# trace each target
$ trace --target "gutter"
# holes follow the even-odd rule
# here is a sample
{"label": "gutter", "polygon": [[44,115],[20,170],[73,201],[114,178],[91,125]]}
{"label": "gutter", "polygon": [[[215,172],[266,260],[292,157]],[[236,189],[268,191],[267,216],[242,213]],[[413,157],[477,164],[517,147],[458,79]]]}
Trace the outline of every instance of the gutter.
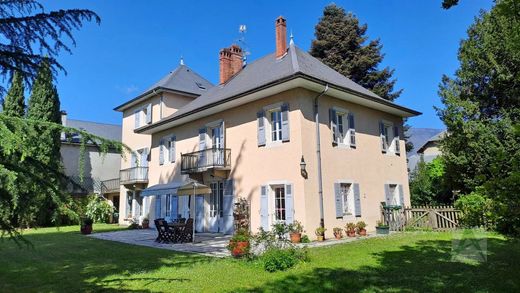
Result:
{"label": "gutter", "polygon": [[396,104],[392,102],[383,99],[370,96],[347,88],[327,83],[321,80],[299,72],[289,76],[270,82],[266,84],[227,98],[222,99],[212,103],[192,110],[173,117],[166,118],[153,124],[144,126],[133,131],[136,133],[140,133],[154,128],[183,118],[218,105],[234,100],[262,90],[294,79],[301,78],[320,84],[352,94],[368,100],[376,102],[411,114],[415,116],[417,115],[421,115],[422,113]]}
{"label": "gutter", "polygon": [[319,203],[320,217],[320,227],[324,227],[324,218],[323,195],[323,181],[322,176],[321,153],[321,148],[319,122],[319,98],[325,94],[329,90],[329,86],[330,85],[326,84],[324,90],[318,95],[314,99],[314,111],[316,130],[316,148],[317,162],[318,184]]}

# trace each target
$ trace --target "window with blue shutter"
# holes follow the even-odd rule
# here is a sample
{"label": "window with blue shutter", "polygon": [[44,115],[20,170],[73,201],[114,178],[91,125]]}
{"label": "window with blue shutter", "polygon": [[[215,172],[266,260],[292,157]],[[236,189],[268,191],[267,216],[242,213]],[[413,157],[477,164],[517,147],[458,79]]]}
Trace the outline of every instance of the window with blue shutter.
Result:
{"label": "window with blue shutter", "polygon": [[224,190],[222,212],[223,210],[223,227],[222,232],[225,234],[233,234],[234,226],[233,208],[234,204],[234,189],[233,185],[234,181],[232,180],[226,180]]}
{"label": "window with blue shutter", "polygon": [[294,221],[294,196],[293,185],[291,184],[286,184],[285,187],[285,216],[285,220],[286,224],[292,224]]}
{"label": "window with blue shutter", "polygon": [[349,132],[349,141],[350,147],[355,148],[356,146],[356,137],[355,124],[354,115],[351,113],[348,114]]}
{"label": "window with blue shutter", "polygon": [[381,143],[382,152],[385,153],[387,152],[388,146],[388,136],[385,124],[382,121],[379,123]]}
{"label": "window with blue shutter", "polygon": [[258,146],[265,146],[266,144],[266,138],[265,125],[265,121],[264,116],[265,118],[265,112],[262,110],[257,113],[257,124],[258,122],[257,136]]}
{"label": "window with blue shutter", "polygon": [[266,185],[262,185],[260,189],[260,214],[261,226],[265,231],[269,231],[269,222],[268,193],[268,186]]}
{"label": "window with blue shutter", "polygon": [[290,136],[289,117],[289,104],[285,103],[281,106],[281,118],[282,138],[282,142],[286,142],[290,140]]}
{"label": "window with blue shutter", "polygon": [[162,165],[164,164],[164,142],[165,144],[164,138],[162,138],[159,143],[159,164]]}
{"label": "window with blue shutter", "polygon": [[146,122],[147,124],[151,124],[152,122],[152,105],[151,103],[146,106]]}
{"label": "window with blue shutter", "polygon": [[393,131],[394,129],[394,137],[395,153],[398,155],[400,155],[400,139],[399,130],[398,126],[394,126]]}
{"label": "window with blue shutter", "polygon": [[342,218],[343,216],[343,209],[344,211],[343,204],[343,199],[341,189],[341,184],[339,183],[334,183],[334,188],[335,202],[336,218]]}
{"label": "window with blue shutter", "polygon": [[136,129],[140,127],[140,118],[141,110],[135,110],[134,113],[135,124],[134,128],[136,128]]}
{"label": "window with blue shutter", "polygon": [[398,185],[399,193],[399,202],[398,204],[403,207],[405,206],[405,201],[404,194],[403,185]]}
{"label": "window with blue shutter", "polygon": [[332,137],[332,141],[333,145],[337,145],[338,141],[338,137],[337,120],[336,110],[332,108],[330,108],[329,111],[329,118],[330,126]]}
{"label": "window with blue shutter", "polygon": [[176,136],[171,136],[169,139],[169,146],[168,144],[169,149],[168,150],[169,162],[175,162],[176,158],[176,150],[175,146],[176,142]]}
{"label": "window with blue shutter", "polygon": [[356,217],[360,217],[361,215],[361,197],[359,185],[358,183],[354,183],[353,185],[354,201],[354,205],[355,215]]}

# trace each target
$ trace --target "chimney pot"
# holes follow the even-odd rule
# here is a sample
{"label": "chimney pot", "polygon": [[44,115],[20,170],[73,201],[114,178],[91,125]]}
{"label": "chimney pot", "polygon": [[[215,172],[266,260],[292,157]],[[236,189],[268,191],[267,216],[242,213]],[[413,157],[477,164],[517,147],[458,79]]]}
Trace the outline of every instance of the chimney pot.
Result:
{"label": "chimney pot", "polygon": [[219,61],[220,61],[220,84],[224,84],[233,76],[239,72],[243,68],[242,63],[243,53],[241,48],[238,45],[234,44],[229,47],[230,48],[225,48],[221,49]]}
{"label": "chimney pot", "polygon": [[286,23],[286,19],[281,16],[279,16],[275,21],[276,44],[276,58],[280,58],[281,57],[286,53],[287,49],[287,40]]}

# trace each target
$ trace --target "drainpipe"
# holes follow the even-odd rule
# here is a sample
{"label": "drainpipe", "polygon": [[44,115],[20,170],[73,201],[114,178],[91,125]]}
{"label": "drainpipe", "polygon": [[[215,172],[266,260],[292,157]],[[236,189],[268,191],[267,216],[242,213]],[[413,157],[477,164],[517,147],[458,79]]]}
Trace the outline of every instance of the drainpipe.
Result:
{"label": "drainpipe", "polygon": [[323,189],[321,159],[321,145],[320,140],[319,117],[319,103],[318,99],[327,92],[329,88],[328,84],[326,84],[324,90],[318,95],[314,99],[314,111],[316,130],[316,148],[318,175],[318,189],[319,197],[320,219],[320,227],[324,227],[324,219],[323,196]]}

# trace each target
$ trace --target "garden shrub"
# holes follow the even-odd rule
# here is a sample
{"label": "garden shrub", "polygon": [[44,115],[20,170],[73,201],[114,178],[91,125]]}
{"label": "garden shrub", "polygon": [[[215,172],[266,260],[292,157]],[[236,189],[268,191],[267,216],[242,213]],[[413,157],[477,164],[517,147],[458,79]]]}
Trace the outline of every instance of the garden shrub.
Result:
{"label": "garden shrub", "polygon": [[463,195],[455,202],[454,206],[461,211],[461,216],[460,221],[463,226],[470,227],[480,227],[491,228],[492,224],[492,215],[490,210],[492,202],[484,193],[482,188],[478,188],[477,190],[467,195]]}
{"label": "garden shrub", "polygon": [[91,195],[87,204],[86,209],[85,216],[89,218],[94,220],[94,222],[99,223],[108,223],[111,215],[113,212],[113,208],[108,202],[108,201],[103,198],[96,195]]}
{"label": "garden shrub", "polygon": [[264,269],[269,272],[282,271],[286,270],[294,266],[299,262],[308,260],[308,255],[307,250],[303,249],[299,249],[294,247],[282,249],[283,248],[275,248],[273,247],[264,252],[260,259]]}
{"label": "garden shrub", "polygon": [[309,243],[311,242],[308,236],[309,235],[302,235],[301,238],[301,243]]}

